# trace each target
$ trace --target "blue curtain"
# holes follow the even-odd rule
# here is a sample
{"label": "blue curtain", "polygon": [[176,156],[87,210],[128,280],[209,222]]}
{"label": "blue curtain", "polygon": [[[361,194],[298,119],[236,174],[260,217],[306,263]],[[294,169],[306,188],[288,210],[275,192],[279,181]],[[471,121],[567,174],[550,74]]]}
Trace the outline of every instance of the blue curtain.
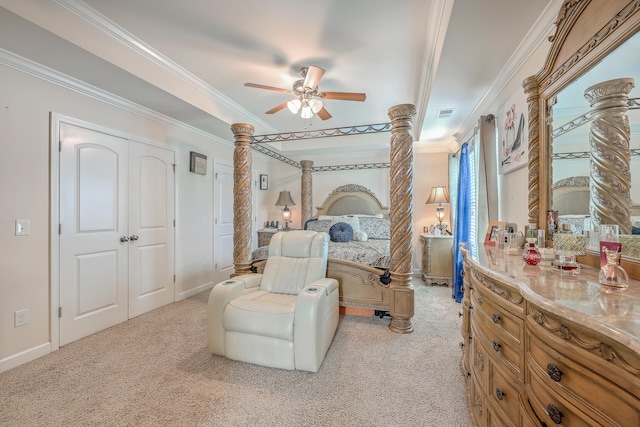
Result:
{"label": "blue curtain", "polygon": [[464,143],[461,149],[459,163],[458,183],[456,217],[456,222],[454,232],[453,277],[452,296],[456,302],[461,302],[463,297],[464,290],[462,273],[463,269],[463,264],[462,255],[459,248],[459,242],[470,242],[471,216],[471,206],[469,196],[471,189],[468,155],[468,143]]}

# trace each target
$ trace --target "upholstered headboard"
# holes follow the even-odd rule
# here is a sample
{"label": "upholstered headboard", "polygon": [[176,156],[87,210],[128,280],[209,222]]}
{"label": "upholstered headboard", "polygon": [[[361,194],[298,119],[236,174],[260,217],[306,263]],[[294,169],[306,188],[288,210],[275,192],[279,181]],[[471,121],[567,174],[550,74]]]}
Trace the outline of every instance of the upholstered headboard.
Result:
{"label": "upholstered headboard", "polygon": [[389,208],[382,205],[378,198],[370,190],[363,186],[355,184],[349,184],[335,188],[324,201],[321,206],[316,207],[317,211],[316,218],[322,215],[330,215],[335,216],[352,214],[373,215],[381,214],[385,218],[389,218]]}

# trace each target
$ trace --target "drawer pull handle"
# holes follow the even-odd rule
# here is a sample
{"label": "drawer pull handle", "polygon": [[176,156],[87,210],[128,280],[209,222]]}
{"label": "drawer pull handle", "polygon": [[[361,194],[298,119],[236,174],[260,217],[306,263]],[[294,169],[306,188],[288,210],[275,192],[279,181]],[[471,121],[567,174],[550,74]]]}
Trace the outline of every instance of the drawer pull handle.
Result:
{"label": "drawer pull handle", "polygon": [[501,316],[499,314],[495,313],[492,314],[492,319],[493,323],[498,324],[500,322],[501,318]]}
{"label": "drawer pull handle", "polygon": [[461,313],[460,311],[458,314],[459,317],[462,317],[463,315],[462,311]]}
{"label": "drawer pull handle", "polygon": [[501,347],[501,344],[494,340],[492,343],[493,348],[496,352],[500,351]]}
{"label": "drawer pull handle", "polygon": [[561,424],[562,422],[563,415],[561,411],[555,406],[551,404],[550,403],[547,407],[547,411],[550,418],[555,424]]}
{"label": "drawer pull handle", "polygon": [[498,400],[502,401],[504,399],[505,395],[505,394],[498,386],[496,389],[496,395],[498,399]]}
{"label": "drawer pull handle", "polygon": [[549,363],[546,368],[547,369],[547,373],[552,380],[556,382],[560,382],[563,373],[562,372],[555,364]]}

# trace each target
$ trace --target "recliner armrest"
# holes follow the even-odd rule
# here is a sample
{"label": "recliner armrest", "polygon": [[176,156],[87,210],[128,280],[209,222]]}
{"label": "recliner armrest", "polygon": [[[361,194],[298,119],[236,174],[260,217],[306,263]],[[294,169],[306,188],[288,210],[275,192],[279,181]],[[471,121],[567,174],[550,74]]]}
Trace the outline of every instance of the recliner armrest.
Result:
{"label": "recliner armrest", "polygon": [[317,280],[306,286],[303,290],[307,290],[310,288],[324,288],[326,294],[328,295],[335,290],[337,290],[339,286],[337,280],[332,278],[323,278]]}

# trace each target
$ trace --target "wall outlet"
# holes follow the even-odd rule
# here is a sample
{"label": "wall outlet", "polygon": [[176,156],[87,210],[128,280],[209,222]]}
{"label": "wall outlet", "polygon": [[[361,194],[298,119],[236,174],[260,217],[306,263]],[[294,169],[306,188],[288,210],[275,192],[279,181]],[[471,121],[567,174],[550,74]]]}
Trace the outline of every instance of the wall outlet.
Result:
{"label": "wall outlet", "polygon": [[14,319],[15,327],[18,327],[26,325],[29,323],[29,309],[24,309],[22,310],[16,311],[14,314]]}

